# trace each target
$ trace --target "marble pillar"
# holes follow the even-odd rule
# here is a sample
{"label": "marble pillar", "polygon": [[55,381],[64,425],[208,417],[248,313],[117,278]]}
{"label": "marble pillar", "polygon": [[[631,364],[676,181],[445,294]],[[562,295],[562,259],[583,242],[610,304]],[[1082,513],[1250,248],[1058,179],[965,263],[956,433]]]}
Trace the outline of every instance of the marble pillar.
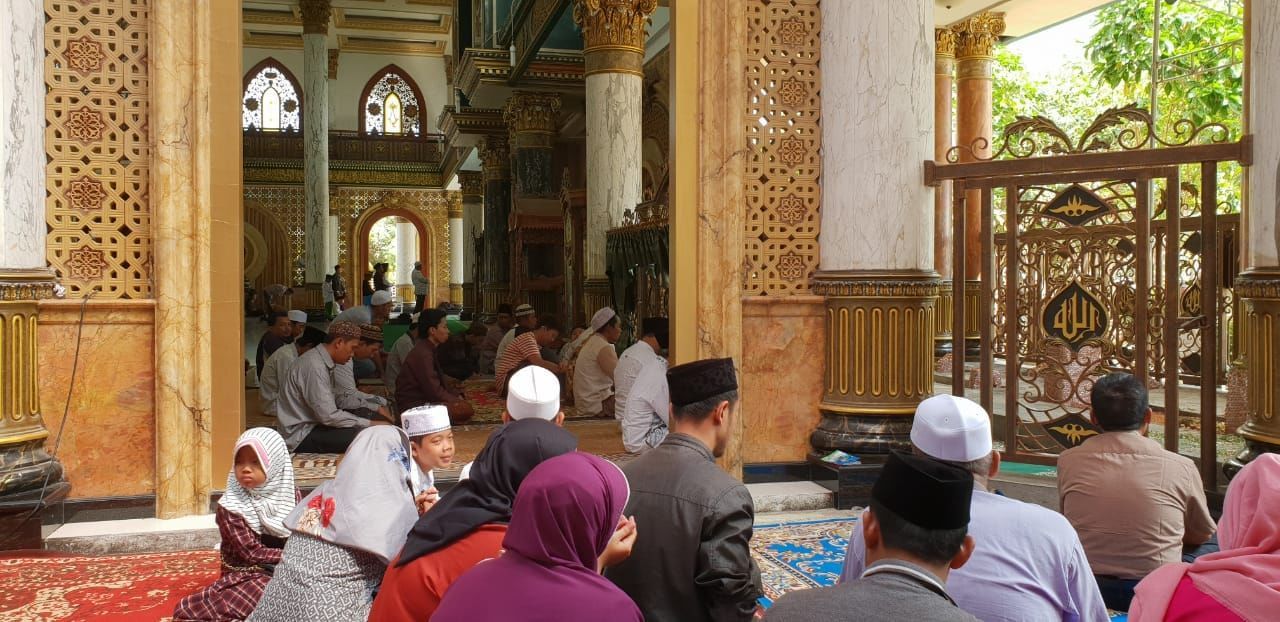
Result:
{"label": "marble pillar", "polygon": [[562,100],[558,94],[534,92],[517,91],[507,101],[504,111],[504,120],[510,130],[513,194],[517,201],[524,198],[554,199],[559,191],[557,184],[553,182],[551,166]]}
{"label": "marble pillar", "polygon": [[305,101],[303,125],[304,140],[305,266],[305,284],[319,286],[327,272],[326,248],[328,238],[329,194],[328,171],[328,70],[327,37],[331,8],[328,0],[300,0],[303,25],[303,85]]}
{"label": "marble pillar", "polygon": [[331,213],[328,217],[327,232],[326,257],[324,267],[326,275],[331,273],[335,265],[337,265],[340,259],[339,244],[339,217],[335,214]]}
{"label": "marble pillar", "polygon": [[463,216],[463,284],[465,304],[469,307],[473,307],[478,303],[477,288],[478,281],[477,272],[477,236],[482,235],[484,213],[484,183],[482,171],[459,171],[458,175],[461,193]]}
{"label": "marble pillar", "polygon": [[657,0],[575,0],[573,18],[582,30],[584,42],[587,142],[587,224],[584,260],[586,309],[588,317],[594,310],[610,303],[606,266],[605,244],[607,231],[621,223],[624,213],[642,202],[643,143],[642,120],[643,88],[643,59],[649,16],[657,7]]}
{"label": "marble pillar", "polygon": [[397,218],[396,225],[396,266],[395,283],[399,286],[412,284],[411,274],[414,268],[414,262],[424,260],[419,256],[416,229],[412,223],[402,218]]}
{"label": "marble pillar", "polygon": [[484,192],[484,219],[483,242],[484,253],[482,285],[482,308],[484,313],[490,315],[496,314],[497,305],[510,302],[510,245],[509,226],[511,210],[511,174],[508,139],[505,134],[486,135],[479,145],[483,168]]}
{"label": "marble pillar", "polygon": [[[995,48],[1005,28],[1004,13],[983,12],[952,27],[957,34],[955,51],[956,67],[956,143],[964,147],[959,153],[960,162],[990,157],[993,133],[992,82]],[[981,245],[981,191],[971,190],[965,193],[965,266],[954,266],[958,270],[963,269],[967,284],[965,290],[965,317],[966,357],[975,361],[980,349],[980,308],[982,297],[981,271],[983,260]]]}
{"label": "marble pillar", "polygon": [[448,210],[449,224],[449,255],[450,259],[449,270],[450,277],[449,288],[449,300],[456,304],[463,304],[463,291],[465,260],[464,256],[465,248],[465,239],[464,216],[462,199],[460,194],[453,194],[450,198],[450,202]]}
{"label": "marble pillar", "polygon": [[814,276],[814,291],[827,297],[826,379],[820,407],[822,418],[810,441],[818,455],[836,448],[861,455],[886,453],[890,449],[908,446],[911,417],[918,402],[932,393],[935,303],[941,279],[934,270],[934,190],[923,183],[920,164],[934,154],[933,68],[935,64],[932,0],[849,0],[823,5],[822,58],[843,60],[823,69],[823,146],[822,241],[819,271]]}
{"label": "marble pillar", "polygon": [[[936,310],[935,341],[935,355],[941,356],[950,351],[952,346],[952,300],[951,282],[953,258],[952,247],[953,224],[952,183],[948,179],[935,188],[934,253],[935,269],[943,279]],[[934,114],[935,120],[934,143],[934,161],[945,162],[947,152],[955,143],[953,128],[953,95],[957,33],[950,28],[935,28]]]}
{"label": "marble pillar", "polygon": [[42,0],[15,0],[0,13],[0,56],[5,62],[0,68],[0,500],[10,507],[0,511],[0,549],[40,546],[40,516],[30,517],[31,512],[64,498],[68,491],[61,464],[49,456],[44,447],[49,434],[40,412],[38,370],[37,301],[53,296],[55,275],[47,266],[45,251],[45,162],[43,97],[31,95],[44,93],[44,12]]}
{"label": "marble pillar", "polygon": [[1242,345],[1247,385],[1247,420],[1238,432],[1246,439],[1246,448],[1223,468],[1231,477],[1256,456],[1266,452],[1280,453],[1280,330],[1280,236],[1277,232],[1277,216],[1280,212],[1280,190],[1276,182],[1280,169],[1280,3],[1261,1],[1246,2],[1246,36],[1245,135],[1252,135],[1252,164],[1245,168],[1245,204],[1242,210],[1247,235],[1242,257],[1246,268],[1236,279],[1234,293],[1243,299]]}

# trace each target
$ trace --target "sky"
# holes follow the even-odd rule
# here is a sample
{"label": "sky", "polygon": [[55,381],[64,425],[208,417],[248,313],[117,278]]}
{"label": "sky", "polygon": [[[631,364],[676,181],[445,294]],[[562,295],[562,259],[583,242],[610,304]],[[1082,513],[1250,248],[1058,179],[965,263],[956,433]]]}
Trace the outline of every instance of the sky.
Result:
{"label": "sky", "polygon": [[1007,45],[1007,48],[1021,56],[1024,66],[1030,75],[1040,77],[1055,73],[1064,64],[1085,60],[1084,44],[1092,35],[1096,28],[1094,24],[1094,12],[1090,12],[1054,26],[1021,38]]}

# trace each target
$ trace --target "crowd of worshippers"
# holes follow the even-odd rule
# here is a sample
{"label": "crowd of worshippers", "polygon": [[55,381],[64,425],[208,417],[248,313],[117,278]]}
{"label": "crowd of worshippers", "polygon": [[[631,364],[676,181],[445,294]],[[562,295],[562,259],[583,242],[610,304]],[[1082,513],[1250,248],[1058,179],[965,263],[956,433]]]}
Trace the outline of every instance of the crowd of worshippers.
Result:
{"label": "crowd of worshippers", "polygon": [[[393,418],[382,402],[339,407],[341,371],[361,347],[381,347],[377,325],[334,321],[327,337],[281,322],[280,334],[301,330],[293,344],[301,354],[275,393],[282,436],[261,427],[242,436],[217,516],[222,534],[223,578],[182,602],[174,619],[334,620],[746,620],[760,616],[770,620],[1108,620],[1110,611],[1127,611],[1131,620],[1267,620],[1280,616],[1280,457],[1258,456],[1231,481],[1219,520],[1215,525],[1194,462],[1145,437],[1151,414],[1146,387],[1134,376],[1117,372],[1095,380],[1091,392],[1091,416],[1101,431],[1058,457],[1059,512],[1007,498],[992,486],[1000,467],[988,413],[971,400],[942,394],[921,402],[913,419],[910,450],[891,453],[851,534],[838,585],[787,593],[765,610],[761,577],[749,550],[755,511],[746,487],[717,466],[739,413],[737,377],[730,359],[707,360],[666,368],[667,326],[660,317],[643,321],[639,341],[620,356],[609,356],[619,335],[617,313],[602,308],[586,328],[553,354],[559,326],[522,304],[473,337],[492,342],[495,383],[505,398],[504,418],[454,488],[440,495],[432,471],[450,466],[454,453],[451,426],[465,419],[465,396],[451,391],[438,351],[448,332],[443,309],[425,310],[416,342],[401,353],[395,392],[401,415]],[[575,451],[576,439],[561,426],[568,400],[599,415],[620,416],[628,450],[641,454],[624,467]],[[290,451],[346,452],[336,476],[295,505]],[[628,431],[626,416],[639,395],[652,418]],[[295,419],[288,413],[305,411],[330,419]]]}

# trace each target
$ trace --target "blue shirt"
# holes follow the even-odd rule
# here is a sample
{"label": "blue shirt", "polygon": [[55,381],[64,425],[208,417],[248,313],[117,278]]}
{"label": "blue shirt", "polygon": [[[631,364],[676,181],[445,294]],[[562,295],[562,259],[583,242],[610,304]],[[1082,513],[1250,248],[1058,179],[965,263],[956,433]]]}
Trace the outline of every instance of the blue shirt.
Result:
{"label": "blue shirt", "polygon": [[[975,539],[975,550],[965,566],[950,572],[946,583],[947,591],[963,610],[986,622],[1046,620],[1105,622],[1109,617],[1077,534],[1063,515],[1039,506],[1011,499],[974,488],[969,533]],[[860,522],[851,533],[841,582],[857,580],[865,569],[865,546]]]}

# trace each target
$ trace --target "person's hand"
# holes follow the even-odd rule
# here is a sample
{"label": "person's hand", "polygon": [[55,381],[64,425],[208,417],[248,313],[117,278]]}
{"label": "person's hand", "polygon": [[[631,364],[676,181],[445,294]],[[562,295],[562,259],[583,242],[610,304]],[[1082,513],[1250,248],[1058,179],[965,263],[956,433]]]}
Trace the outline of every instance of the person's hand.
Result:
{"label": "person's hand", "polygon": [[389,422],[393,419],[386,405],[381,405],[378,409],[378,414]]}
{"label": "person's hand", "polygon": [[433,486],[415,496],[415,502],[419,515],[425,514],[439,499],[439,494],[436,488]]}
{"label": "person's hand", "polygon": [[638,535],[637,526],[634,517],[626,517],[625,515],[620,518],[613,534],[605,550],[598,559],[598,571],[602,572],[606,568],[615,566],[629,558]]}

